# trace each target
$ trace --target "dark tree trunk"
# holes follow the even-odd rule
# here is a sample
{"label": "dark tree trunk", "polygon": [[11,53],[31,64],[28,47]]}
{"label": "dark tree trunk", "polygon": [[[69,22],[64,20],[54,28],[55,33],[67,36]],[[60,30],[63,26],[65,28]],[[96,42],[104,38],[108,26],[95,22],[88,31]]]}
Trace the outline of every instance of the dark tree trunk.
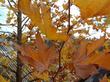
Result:
{"label": "dark tree trunk", "polygon": [[[17,53],[17,64],[16,77],[16,82],[22,82],[22,64],[20,58],[21,52],[19,50]],[[19,10],[17,17],[18,26],[17,29],[17,42],[20,46],[21,45],[22,33],[22,25],[21,27],[22,23],[22,16],[20,11]]]}

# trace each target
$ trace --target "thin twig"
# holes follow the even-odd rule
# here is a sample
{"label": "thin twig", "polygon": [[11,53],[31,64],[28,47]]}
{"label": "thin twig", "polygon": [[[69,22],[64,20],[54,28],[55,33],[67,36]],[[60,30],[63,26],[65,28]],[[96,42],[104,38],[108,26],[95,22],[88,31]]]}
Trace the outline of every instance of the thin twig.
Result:
{"label": "thin twig", "polygon": [[70,21],[71,16],[70,13],[71,8],[70,7],[71,5],[70,0],[68,2],[68,29],[67,34],[68,34],[71,28]]}
{"label": "thin twig", "polygon": [[15,4],[13,5],[17,5],[15,1],[14,0],[10,0]]}
{"label": "thin twig", "polygon": [[29,17],[22,26],[22,29],[25,25],[29,20]]}
{"label": "thin twig", "polygon": [[[66,42],[62,42],[59,52],[59,67],[56,73],[53,78],[53,82],[55,82],[55,79],[60,71],[61,67],[61,51],[65,43]],[[67,34],[68,34],[71,28],[70,23],[70,9],[71,3],[70,5],[70,0],[68,2],[68,29]]]}
{"label": "thin twig", "polygon": [[33,73],[35,71],[32,71],[30,72],[25,75],[24,75],[22,79],[26,78],[29,74]]}
{"label": "thin twig", "polygon": [[[9,0],[8,1],[9,5],[12,9],[13,7],[10,2]],[[17,17],[17,13],[14,11],[13,11],[15,14]]]}
{"label": "thin twig", "polygon": [[25,17],[22,21],[23,22],[29,17]]}

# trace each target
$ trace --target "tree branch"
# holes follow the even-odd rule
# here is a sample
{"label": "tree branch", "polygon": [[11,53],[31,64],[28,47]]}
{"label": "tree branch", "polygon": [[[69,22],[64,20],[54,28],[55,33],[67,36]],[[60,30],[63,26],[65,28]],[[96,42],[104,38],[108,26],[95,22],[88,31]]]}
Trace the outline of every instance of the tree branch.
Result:
{"label": "tree branch", "polygon": [[[65,43],[66,42],[62,42],[59,52],[59,67],[56,73],[53,78],[53,82],[56,82],[55,79],[60,71],[62,67],[61,66],[61,51]],[[67,34],[68,34],[71,28],[70,21],[70,15],[71,17],[70,12],[70,7],[71,5],[70,0],[68,0],[68,29]]]}
{"label": "tree branch", "polygon": [[70,21],[70,16],[71,18],[70,12],[71,8],[70,7],[71,5],[70,0],[68,0],[68,29],[67,34],[68,34],[71,28]]}
{"label": "tree branch", "polygon": [[25,17],[22,21],[22,22],[26,20],[28,17]]}
{"label": "tree branch", "polygon": [[29,20],[29,17],[24,23],[22,26],[22,29],[25,25]]}
{"label": "tree branch", "polygon": [[26,78],[29,74],[33,73],[35,71],[32,71],[30,72],[25,75],[24,75],[22,79]]}
{"label": "tree branch", "polygon": [[[9,5],[12,9],[13,7],[10,2],[9,0],[8,1]],[[14,11],[13,11],[15,14],[17,16],[16,12]]]}
{"label": "tree branch", "polygon": [[17,5],[15,1],[14,0],[10,0],[15,4],[13,5]]}

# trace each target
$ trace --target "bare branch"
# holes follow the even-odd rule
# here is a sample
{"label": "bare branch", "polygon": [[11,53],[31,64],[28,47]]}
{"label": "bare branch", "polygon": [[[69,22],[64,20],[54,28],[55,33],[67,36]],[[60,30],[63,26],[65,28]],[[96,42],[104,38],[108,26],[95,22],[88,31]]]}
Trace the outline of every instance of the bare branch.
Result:
{"label": "bare branch", "polygon": [[23,22],[29,17],[25,17],[22,21]]}
{"label": "bare branch", "polygon": [[25,25],[29,20],[29,17],[22,26],[22,29]]}
{"label": "bare branch", "polygon": [[25,75],[24,75],[22,79],[26,78],[27,76],[34,72],[35,71],[32,71],[30,72]]}
{"label": "bare branch", "polygon": [[10,0],[15,4],[13,5],[17,5],[15,1],[14,0]]}
{"label": "bare branch", "polygon": [[[12,9],[13,7],[9,0],[8,1],[9,5]],[[13,11],[15,14],[17,16],[16,12],[14,11]]]}

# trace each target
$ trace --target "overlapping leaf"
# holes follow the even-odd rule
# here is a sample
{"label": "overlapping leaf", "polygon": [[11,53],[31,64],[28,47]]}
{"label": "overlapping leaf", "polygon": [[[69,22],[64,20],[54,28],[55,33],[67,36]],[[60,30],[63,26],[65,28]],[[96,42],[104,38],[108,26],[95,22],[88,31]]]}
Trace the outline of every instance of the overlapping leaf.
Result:
{"label": "overlapping leaf", "polygon": [[21,55],[20,58],[23,62],[24,63],[28,64],[33,67],[34,67],[35,70],[42,72],[45,70],[48,70],[49,65],[53,63],[56,58],[57,60],[58,54],[54,46],[51,46],[49,49],[47,46],[43,41],[41,37],[39,36],[41,35],[38,35],[36,40],[34,44],[34,46],[28,45],[22,45],[20,46],[15,44],[15,47],[19,50],[21,51]]}
{"label": "overlapping leaf", "polygon": [[53,40],[59,40],[63,41],[67,40],[68,36],[66,34],[56,33],[58,31],[53,27],[51,19],[51,15],[50,8],[47,6],[41,5],[43,6],[38,6],[38,5],[34,3],[33,5],[31,2],[31,0],[20,0],[18,4],[19,4],[19,8],[21,11],[22,12],[29,17],[32,21],[33,25],[38,26],[42,33],[44,33],[47,37],[48,39]]}
{"label": "overlapping leaf", "polygon": [[93,41],[87,45],[87,55],[89,55],[94,51],[99,48],[103,45],[105,41],[105,37],[101,37],[101,38],[95,41]]}
{"label": "overlapping leaf", "polygon": [[88,61],[85,62],[88,64],[95,64],[104,69],[109,70],[110,70],[110,63],[109,65],[110,59],[110,54],[109,53],[105,53],[107,54],[99,55],[101,54],[95,55],[91,58],[91,56]]}
{"label": "overlapping leaf", "polygon": [[110,7],[109,3],[110,5],[110,0],[73,0],[73,3],[79,7],[81,12],[81,16],[83,19],[96,16],[103,15],[110,15],[110,9],[109,11]]}
{"label": "overlapping leaf", "polygon": [[[87,53],[87,49],[86,49],[88,42],[87,40],[83,40],[80,42],[80,46],[77,51],[74,55],[75,55],[75,60],[73,61],[75,70],[77,76],[79,76],[79,77],[84,79],[91,75],[94,75],[97,71],[94,65],[86,64],[87,65],[80,63],[83,61],[87,58],[86,51]],[[83,52],[80,52],[81,51]]]}
{"label": "overlapping leaf", "polygon": [[[100,54],[95,54],[94,52],[103,45],[105,41],[105,37],[104,36],[102,37],[101,38],[90,43],[90,41],[88,40],[82,40],[84,39],[80,40],[79,40],[78,44],[73,44],[74,49],[73,50],[72,61],[74,65],[73,69],[74,67],[75,69],[76,75],[82,78],[87,78],[87,77],[96,73],[97,73],[97,70],[94,64],[96,64],[96,62],[97,62],[99,61],[94,62],[92,61],[96,60],[94,59],[100,56]],[[98,62],[97,64],[100,68],[101,67],[105,68],[110,67],[105,65],[104,66],[104,62],[103,65],[99,64]],[[64,46],[67,50],[70,46],[71,47],[72,44],[69,44]],[[94,63],[86,63],[88,62],[92,62]],[[62,57],[63,55],[64,54],[66,53],[62,53]],[[104,60],[107,64],[107,60],[106,62],[104,58]],[[70,55],[68,53],[70,52],[68,52],[67,55]],[[76,45],[77,45],[76,49],[75,48]]]}

